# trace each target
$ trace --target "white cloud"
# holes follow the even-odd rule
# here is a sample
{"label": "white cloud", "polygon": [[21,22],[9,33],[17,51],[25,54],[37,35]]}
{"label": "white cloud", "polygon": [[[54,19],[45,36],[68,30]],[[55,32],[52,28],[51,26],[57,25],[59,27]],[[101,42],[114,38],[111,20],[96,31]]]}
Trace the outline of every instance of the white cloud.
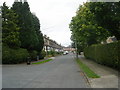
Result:
{"label": "white cloud", "polygon": [[[71,19],[75,14],[76,11],[79,6],[79,5],[83,3],[83,1],[85,2],[86,0],[27,0],[30,6],[32,12],[36,13],[36,14],[40,20],[41,26],[41,30],[43,33],[44,34],[48,35],[49,37],[59,43],[61,43],[61,44],[66,46],[70,44],[71,41],[70,40],[71,33],[69,29],[69,24],[71,20]],[[13,4],[14,0],[2,0],[2,2],[5,1],[7,5],[11,6]]]}

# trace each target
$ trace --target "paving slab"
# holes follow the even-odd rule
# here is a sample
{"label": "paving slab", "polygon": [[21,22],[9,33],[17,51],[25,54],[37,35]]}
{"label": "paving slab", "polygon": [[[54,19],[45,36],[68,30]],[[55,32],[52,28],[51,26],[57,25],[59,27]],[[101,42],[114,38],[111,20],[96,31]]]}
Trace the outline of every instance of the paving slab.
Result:
{"label": "paving slab", "polygon": [[84,63],[97,74],[101,77],[99,78],[93,78],[95,79],[91,78],[88,78],[89,81],[92,88],[119,88],[119,82],[120,78],[119,80],[120,77],[118,73],[118,71],[106,66],[98,64],[95,62],[91,60],[85,59],[84,55],[80,55],[79,57],[82,62]]}

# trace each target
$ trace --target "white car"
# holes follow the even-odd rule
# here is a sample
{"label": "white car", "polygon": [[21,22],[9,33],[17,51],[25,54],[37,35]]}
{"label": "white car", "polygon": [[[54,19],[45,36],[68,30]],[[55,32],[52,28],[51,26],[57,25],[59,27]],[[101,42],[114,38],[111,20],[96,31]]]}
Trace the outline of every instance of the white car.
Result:
{"label": "white car", "polygon": [[62,54],[64,55],[68,54],[68,51],[66,51]]}

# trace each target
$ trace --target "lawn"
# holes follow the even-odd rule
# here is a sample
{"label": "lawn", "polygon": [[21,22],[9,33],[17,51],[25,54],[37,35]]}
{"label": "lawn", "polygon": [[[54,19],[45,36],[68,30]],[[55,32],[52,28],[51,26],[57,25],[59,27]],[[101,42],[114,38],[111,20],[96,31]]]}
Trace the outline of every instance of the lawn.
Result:
{"label": "lawn", "polygon": [[100,78],[100,76],[99,76],[94,72],[86,65],[83,63],[82,63],[80,59],[78,59],[76,60],[83,72],[85,72],[86,75],[90,78]]}
{"label": "lawn", "polygon": [[33,64],[41,64],[51,61],[53,59],[50,59],[46,60],[38,62],[32,63]]}

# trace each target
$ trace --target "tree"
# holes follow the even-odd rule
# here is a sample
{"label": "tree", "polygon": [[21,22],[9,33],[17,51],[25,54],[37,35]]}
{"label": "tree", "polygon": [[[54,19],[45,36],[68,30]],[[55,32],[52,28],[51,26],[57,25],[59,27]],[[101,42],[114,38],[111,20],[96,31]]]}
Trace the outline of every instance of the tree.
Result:
{"label": "tree", "polygon": [[70,29],[72,32],[73,41],[76,42],[78,47],[83,48],[90,45],[100,43],[101,41],[106,39],[109,35],[108,31],[103,28],[97,24],[96,25],[95,18],[94,14],[90,11],[89,4],[90,3],[85,3],[84,5],[80,6],[77,12],[76,11],[76,16],[72,18],[70,25]]}
{"label": "tree", "polygon": [[21,43],[19,39],[19,29],[20,29],[17,25],[17,19],[18,17],[16,13],[12,10],[7,7],[5,3],[3,3],[2,10],[2,19],[3,17],[2,22],[2,42],[6,44],[10,47],[18,47],[22,44]]}
{"label": "tree", "polygon": [[20,27],[20,35],[21,47],[24,48],[28,49],[29,50],[35,50],[37,45],[38,45],[39,41],[37,36],[36,33],[36,32],[33,26],[33,20],[31,12],[29,6],[28,2],[22,2],[24,3],[20,2],[14,2],[12,9],[19,15],[18,19],[19,17],[19,23],[18,24]]}
{"label": "tree", "polygon": [[108,3],[104,2],[93,2],[95,3],[90,3],[90,6],[89,7],[91,12],[94,13],[96,22],[97,22],[97,24],[108,30],[111,34],[113,36],[114,35],[119,41],[120,39],[120,2],[106,2]]}
{"label": "tree", "polygon": [[20,34],[21,48],[26,48],[32,56],[32,54],[33,54],[35,50],[39,53],[37,53],[39,56],[43,48],[44,44],[43,36],[40,30],[40,24],[39,20],[36,15],[32,14],[30,10],[28,2],[22,2],[24,3],[20,2],[14,2],[13,7],[12,5],[12,9],[19,15],[19,20],[18,18],[19,22],[18,24],[20,27]]}
{"label": "tree", "polygon": [[38,42],[36,48],[37,51],[40,52],[42,51],[44,44],[43,35],[40,30],[40,22],[36,15],[32,14],[33,24],[34,29],[36,33],[38,40]]}

